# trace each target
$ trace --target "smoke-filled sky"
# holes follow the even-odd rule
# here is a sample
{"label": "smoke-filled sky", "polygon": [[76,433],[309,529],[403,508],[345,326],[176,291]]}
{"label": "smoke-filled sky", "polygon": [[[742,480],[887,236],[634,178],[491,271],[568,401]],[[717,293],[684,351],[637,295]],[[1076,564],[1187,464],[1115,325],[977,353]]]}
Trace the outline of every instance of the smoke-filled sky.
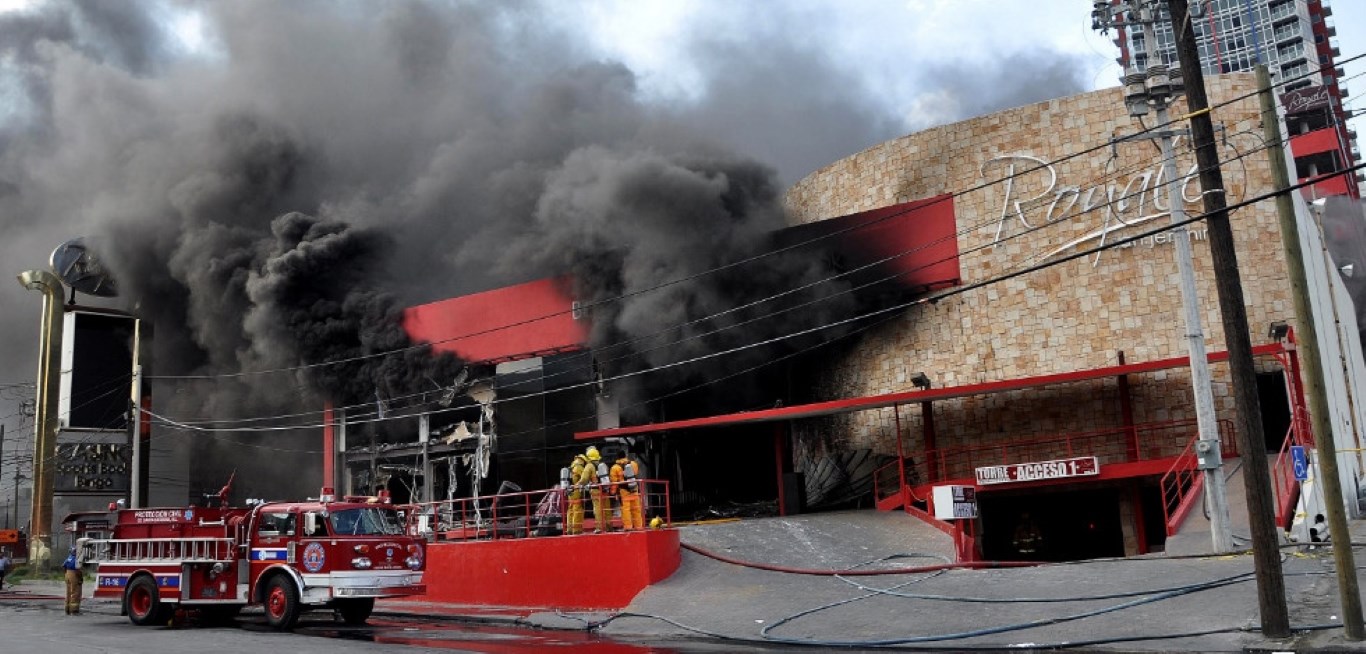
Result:
{"label": "smoke-filled sky", "polygon": [[[1089,29],[1089,3],[1078,0],[840,0],[792,2],[646,2],[625,0],[485,2],[70,0],[63,2],[14,2],[0,17],[0,259],[7,274],[46,266],[48,252],[68,238],[84,235],[118,276],[125,297],[111,304],[157,319],[158,373],[171,374],[266,368],[393,346],[392,335],[369,331],[404,306],[560,272],[601,273],[610,278],[587,294],[628,291],[705,269],[784,222],[776,203],[785,186],[829,162],[901,134],[1003,108],[1115,84],[1114,47]],[[0,283],[0,384],[33,380],[40,297],[14,283]],[[713,287],[621,308],[613,317],[617,331],[649,330],[697,311],[726,306]],[[1352,10],[1337,3],[1345,55]]]}

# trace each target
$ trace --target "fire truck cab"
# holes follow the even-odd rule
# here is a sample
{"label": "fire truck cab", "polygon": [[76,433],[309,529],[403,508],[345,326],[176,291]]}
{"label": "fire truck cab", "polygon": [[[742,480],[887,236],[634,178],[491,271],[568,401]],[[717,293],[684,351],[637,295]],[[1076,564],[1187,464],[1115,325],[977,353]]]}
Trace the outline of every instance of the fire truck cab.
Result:
{"label": "fire truck cab", "polygon": [[321,500],[289,503],[249,502],[249,508],[211,507],[122,509],[115,512],[112,539],[84,539],[79,543],[85,560],[98,565],[95,596],[122,600],[123,611],[135,625],[165,624],[174,608],[198,609],[206,619],[229,619],[247,605],[263,605],[267,622],[276,629],[290,629],[305,609],[332,608],[349,624],[363,623],[371,613],[376,598],[411,596],[426,592],[422,581],[425,558],[422,540],[405,535],[399,512],[390,504],[352,498],[335,502],[325,494]]}

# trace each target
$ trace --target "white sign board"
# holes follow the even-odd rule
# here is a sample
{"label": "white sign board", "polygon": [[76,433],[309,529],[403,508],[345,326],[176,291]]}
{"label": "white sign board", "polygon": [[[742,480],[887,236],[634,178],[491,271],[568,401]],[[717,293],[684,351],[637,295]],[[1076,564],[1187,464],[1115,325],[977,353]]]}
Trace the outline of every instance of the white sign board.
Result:
{"label": "white sign board", "polygon": [[983,485],[1038,481],[1074,477],[1093,476],[1099,474],[1099,465],[1096,457],[1090,456],[1056,460],[978,467],[975,472],[978,485]]}
{"label": "white sign board", "polygon": [[941,520],[971,519],[978,516],[975,487],[969,486],[953,485],[949,486],[933,486],[933,501],[935,518]]}

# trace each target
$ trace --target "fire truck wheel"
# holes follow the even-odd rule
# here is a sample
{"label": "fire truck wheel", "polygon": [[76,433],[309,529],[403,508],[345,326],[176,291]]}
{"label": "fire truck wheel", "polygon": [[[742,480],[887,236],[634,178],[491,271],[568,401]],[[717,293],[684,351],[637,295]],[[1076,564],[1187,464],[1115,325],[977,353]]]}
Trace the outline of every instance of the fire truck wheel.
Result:
{"label": "fire truck wheel", "polygon": [[298,593],[288,576],[281,574],[276,574],[268,583],[265,595],[265,614],[269,625],[273,628],[279,630],[288,630],[294,626],[300,614],[301,608]]}
{"label": "fire truck wheel", "polygon": [[160,601],[158,588],[152,578],[148,576],[140,576],[133,580],[126,588],[124,598],[125,609],[132,623],[139,626],[165,624],[168,618],[170,606]]}
{"label": "fire truck wheel", "polygon": [[359,599],[336,600],[336,609],[346,624],[351,625],[357,625],[364,624],[373,611],[375,602],[374,598],[363,598]]}

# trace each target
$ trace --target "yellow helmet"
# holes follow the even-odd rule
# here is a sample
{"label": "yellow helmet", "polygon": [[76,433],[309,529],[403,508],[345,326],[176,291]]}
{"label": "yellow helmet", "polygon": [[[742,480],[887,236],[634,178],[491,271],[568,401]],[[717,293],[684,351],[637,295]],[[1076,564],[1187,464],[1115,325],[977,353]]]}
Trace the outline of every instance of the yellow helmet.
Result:
{"label": "yellow helmet", "polygon": [[587,448],[586,455],[588,459],[595,462],[600,460],[602,458],[600,454],[595,446],[591,446]]}
{"label": "yellow helmet", "polygon": [[663,521],[660,517],[656,516],[649,521],[649,527],[652,529],[660,529],[663,525]]}

